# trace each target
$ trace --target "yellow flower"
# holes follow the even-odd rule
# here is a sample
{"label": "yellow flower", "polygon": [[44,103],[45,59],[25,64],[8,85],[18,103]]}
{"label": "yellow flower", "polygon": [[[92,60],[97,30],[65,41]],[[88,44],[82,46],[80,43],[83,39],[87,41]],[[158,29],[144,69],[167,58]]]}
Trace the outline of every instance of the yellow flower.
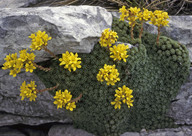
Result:
{"label": "yellow flower", "polygon": [[118,76],[119,76],[118,70],[114,67],[116,66],[114,64],[113,66],[105,64],[104,66],[105,67],[100,69],[98,74],[97,75],[97,80],[101,82],[106,81],[107,83],[107,85],[115,85],[116,82],[121,80],[120,79]]}
{"label": "yellow flower", "polygon": [[111,102],[112,105],[115,105],[115,109],[119,108],[120,110],[121,106],[120,98],[117,97],[115,100],[116,101]]}
{"label": "yellow flower", "polygon": [[134,7],[135,8],[131,7],[129,9],[129,16],[128,17],[129,25],[135,26],[136,22],[137,18],[138,20],[138,15],[140,11],[140,8]]}
{"label": "yellow flower", "polygon": [[123,7],[119,9],[119,13],[121,13],[120,18],[120,22],[121,20],[124,21],[124,19],[128,17],[129,16],[129,12],[126,8],[125,6],[121,6]]}
{"label": "yellow flower", "polygon": [[73,71],[76,71],[77,68],[81,68],[81,60],[80,62],[81,58],[78,58],[78,54],[76,52],[75,56],[71,51],[70,54],[67,50],[65,54],[64,52],[62,55],[62,56],[63,57],[58,60],[61,61],[60,65],[65,65],[64,68],[69,70],[71,73],[71,69],[73,69]]}
{"label": "yellow flower", "polygon": [[11,69],[9,75],[12,75],[13,77],[17,77],[16,76],[20,71],[21,70],[14,69],[12,71]]}
{"label": "yellow flower", "polygon": [[133,105],[134,100],[132,100],[133,96],[132,94],[133,90],[130,89],[124,85],[123,87],[118,87],[118,89],[114,91],[116,92],[115,96],[116,98],[114,102],[111,102],[112,105],[115,105],[115,109],[119,108],[120,110],[121,104],[121,99],[122,101],[122,102],[127,104],[128,108],[132,107]]}
{"label": "yellow flower", "polygon": [[27,53],[27,57],[28,61],[34,61],[36,56],[34,53]]}
{"label": "yellow flower", "polygon": [[30,71],[32,73],[35,68],[36,70],[36,67],[32,64],[34,63],[28,62],[30,63],[26,63],[25,68],[26,72]]}
{"label": "yellow flower", "polygon": [[151,18],[152,14],[152,12],[147,9],[143,8],[143,12],[139,12],[138,15],[139,20],[142,21],[147,21]]}
{"label": "yellow flower", "polygon": [[30,84],[26,85],[26,81],[25,80],[22,84],[22,86],[20,88],[20,96],[22,97],[21,100],[24,100],[24,98],[29,98],[30,101],[35,101],[36,97],[37,97],[37,93],[36,88],[35,81],[31,81]]}
{"label": "yellow flower", "polygon": [[117,60],[122,60],[122,58],[124,62],[126,62],[126,58],[128,57],[127,53],[127,49],[129,49],[129,46],[127,46],[123,44],[118,44],[116,47],[115,45],[111,48],[110,49],[110,54],[112,54],[110,57],[114,59],[114,61]]}
{"label": "yellow flower", "polygon": [[108,29],[106,29],[102,32],[102,36],[100,37],[100,41],[99,42],[102,47],[106,47],[109,46],[109,47],[113,45],[111,44],[114,44],[117,40],[118,37],[116,32],[112,31],[111,29],[111,32],[109,27]]}
{"label": "yellow flower", "polygon": [[19,60],[22,60],[20,61],[25,62],[27,59],[27,49],[25,49],[20,51],[19,50],[20,55]]}
{"label": "yellow flower", "polygon": [[60,91],[62,90],[57,91],[55,96],[54,97],[55,101],[54,102],[55,105],[57,105],[57,109],[60,108],[65,107],[65,105],[67,110],[70,109],[68,110],[73,111],[74,108],[76,108],[75,102],[70,103],[72,96],[68,90],[67,89],[63,92]]}
{"label": "yellow flower", "polygon": [[22,67],[23,69],[23,65],[22,61],[17,58],[17,53],[13,54],[11,54],[7,55],[5,59],[3,59],[7,61],[3,64],[3,65],[2,69],[7,70],[5,69],[10,69],[10,71],[9,75],[13,75],[11,76],[16,77],[16,76],[20,71]]}
{"label": "yellow flower", "polygon": [[66,107],[67,111],[69,109],[71,111],[73,111],[74,108],[76,108],[75,102],[71,102],[73,103],[68,103]]}
{"label": "yellow flower", "polygon": [[48,36],[45,31],[41,32],[42,31],[38,30],[39,31],[33,34],[30,34],[32,35],[28,37],[32,39],[32,42],[30,48],[33,50],[41,50],[43,46],[47,46],[47,42],[53,38],[49,37]]}
{"label": "yellow flower", "polygon": [[151,18],[151,22],[149,22],[149,23],[154,25],[158,27],[168,26],[169,21],[168,20],[169,18],[168,13],[160,10],[155,10],[152,15]]}

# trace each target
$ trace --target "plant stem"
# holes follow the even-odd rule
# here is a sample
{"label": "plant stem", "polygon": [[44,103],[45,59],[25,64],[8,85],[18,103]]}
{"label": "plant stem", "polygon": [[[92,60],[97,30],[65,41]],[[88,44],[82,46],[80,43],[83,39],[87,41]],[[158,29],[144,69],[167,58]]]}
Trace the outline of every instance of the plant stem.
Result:
{"label": "plant stem", "polygon": [[141,39],[143,31],[143,20],[141,23],[141,27],[139,37],[139,39]]}
{"label": "plant stem", "polygon": [[132,21],[131,26],[131,39],[134,40],[134,32],[133,34],[134,26]]}
{"label": "plant stem", "polygon": [[45,68],[39,65],[38,65],[34,62],[33,61],[33,65],[41,70],[45,71],[46,72],[51,70],[51,68]]}
{"label": "plant stem", "polygon": [[158,26],[158,31],[157,40],[156,41],[158,45],[159,43],[160,31],[160,26]]}
{"label": "plant stem", "polygon": [[46,91],[55,90],[57,87],[58,89],[59,84],[57,82],[57,85],[53,87],[49,88],[46,88],[41,90],[37,90],[37,93],[41,93]]}
{"label": "plant stem", "polygon": [[55,58],[58,59],[58,57],[45,46],[43,46],[43,49],[46,51]]}
{"label": "plant stem", "polygon": [[110,48],[108,44],[107,46],[109,51],[110,51]]}
{"label": "plant stem", "polygon": [[78,97],[68,102],[70,103],[79,101],[82,97],[82,92]]}

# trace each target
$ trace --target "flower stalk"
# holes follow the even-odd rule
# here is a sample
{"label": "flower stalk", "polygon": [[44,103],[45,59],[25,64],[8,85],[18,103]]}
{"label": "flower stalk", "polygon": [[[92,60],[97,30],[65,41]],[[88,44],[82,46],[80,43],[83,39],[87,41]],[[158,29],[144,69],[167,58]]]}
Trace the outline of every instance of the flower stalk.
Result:
{"label": "flower stalk", "polygon": [[42,46],[42,48],[46,51],[52,56],[57,59],[59,59],[54,53],[49,50],[46,46]]}
{"label": "flower stalk", "polygon": [[69,102],[69,103],[76,102],[77,103],[82,97],[82,92],[79,96]]}
{"label": "flower stalk", "polygon": [[57,82],[57,85],[53,87],[49,88],[46,88],[41,90],[37,90],[36,89],[37,93],[41,93],[47,91],[54,90],[58,88],[59,84]]}
{"label": "flower stalk", "polygon": [[34,62],[33,61],[33,65],[43,71],[47,72],[51,70],[51,68],[45,68],[42,66],[38,65]]}

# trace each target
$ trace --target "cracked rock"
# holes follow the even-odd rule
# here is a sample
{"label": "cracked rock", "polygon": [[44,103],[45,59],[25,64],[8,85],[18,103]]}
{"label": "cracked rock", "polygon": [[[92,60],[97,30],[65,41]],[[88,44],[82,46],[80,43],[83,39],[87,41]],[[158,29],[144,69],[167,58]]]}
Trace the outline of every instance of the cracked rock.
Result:
{"label": "cracked rock", "polygon": [[43,89],[46,87],[44,85],[35,74],[27,73],[23,72],[19,74],[14,78],[13,77],[9,75],[9,71],[7,70],[0,70],[0,97],[1,95],[0,104],[0,126],[10,125],[22,123],[22,124],[35,125],[52,122],[71,122],[71,121],[68,117],[67,119],[65,112],[62,110],[57,110],[56,106],[53,103],[53,96],[51,95],[47,92],[43,92],[42,94],[38,94],[38,95],[35,102],[30,102],[27,98],[23,101],[21,101],[20,92],[20,87],[23,81],[26,81],[27,85],[31,80],[36,82],[37,88],[38,90]]}
{"label": "cracked rock", "polygon": [[[18,52],[22,49],[30,48],[31,40],[28,36],[35,32],[39,30],[46,31],[48,35],[52,37],[52,40],[48,42],[48,48],[55,54],[61,54],[66,52],[66,51],[82,53],[90,53],[94,46],[98,41],[101,34],[103,30],[107,28],[111,28],[112,20],[112,15],[105,9],[100,7],[88,6],[66,6],[62,7],[49,7],[27,8],[16,8],[14,9],[10,8],[0,9],[0,65],[4,64],[4,57],[10,53]],[[52,57],[47,52],[43,51],[36,51],[36,62],[44,61]]]}

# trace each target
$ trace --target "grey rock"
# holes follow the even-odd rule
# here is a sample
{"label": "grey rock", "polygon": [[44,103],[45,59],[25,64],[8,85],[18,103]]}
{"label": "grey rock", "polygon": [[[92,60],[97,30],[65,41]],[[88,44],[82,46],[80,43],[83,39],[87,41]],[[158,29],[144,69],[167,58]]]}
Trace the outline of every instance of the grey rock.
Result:
{"label": "grey rock", "polygon": [[48,133],[48,136],[96,136],[94,135],[89,133],[83,130],[79,129],[75,129],[73,126],[69,125],[55,125],[51,127]]}
{"label": "grey rock", "polygon": [[[3,58],[8,54],[11,53],[19,52],[20,49],[29,48],[31,43],[31,39],[27,37],[39,30],[43,31],[45,30],[52,39],[52,40],[48,42],[48,48],[55,54],[60,54],[66,51],[84,53],[90,53],[94,46],[98,41],[101,34],[104,29],[111,27],[112,21],[112,15],[105,9],[100,7],[84,6],[67,6],[63,7],[50,7],[28,8],[20,8],[14,9],[8,8],[4,9],[0,9],[0,64],[1,66],[4,62]],[[36,51],[37,56],[36,61],[40,62],[48,59],[52,56],[44,51]]]}
{"label": "grey rock", "polygon": [[[47,136],[47,132],[45,132],[46,130],[43,131],[42,128],[40,130],[39,128],[37,129],[28,128],[24,126],[23,128],[19,128],[19,130],[26,134],[28,136]],[[15,128],[17,128],[16,126]],[[46,127],[46,129],[47,129],[47,128]]]}
{"label": "grey rock", "polygon": [[141,136],[188,136],[186,135],[185,134],[185,133],[182,128],[172,128],[168,129],[159,129],[152,131],[150,131],[146,133],[140,133]]}
{"label": "grey rock", "polygon": [[62,110],[57,110],[56,106],[53,103],[54,100],[52,94],[51,96],[48,92],[44,92],[38,95],[35,102],[30,102],[27,98],[23,101],[21,101],[20,92],[20,87],[23,81],[26,81],[28,84],[31,80],[36,82],[37,88],[38,90],[46,88],[36,75],[30,73],[22,72],[19,74],[14,78],[13,77],[9,75],[9,71],[7,70],[0,70],[0,98],[1,96],[0,103],[0,126],[2,126],[16,124],[23,123],[21,124],[36,125],[51,122],[71,122],[71,121],[68,117],[67,119],[65,112]]}
{"label": "grey rock", "polygon": [[10,127],[0,127],[0,136],[27,136],[18,130],[9,128]]}
{"label": "grey rock", "polygon": [[140,134],[135,132],[126,132],[126,133],[119,135],[122,136],[140,136]]}
{"label": "grey rock", "polygon": [[178,94],[171,104],[170,108],[169,109],[168,115],[173,118],[175,119],[177,125],[178,124],[186,124],[191,125],[192,123],[192,69],[191,67],[190,72],[191,70],[190,75],[187,82],[182,86]]}
{"label": "grey rock", "polygon": [[27,4],[25,3],[28,3],[29,0],[1,0],[0,3],[0,8],[18,8],[23,6]]}
{"label": "grey rock", "polygon": [[27,7],[31,5],[38,4],[36,3],[43,1],[47,1],[45,0],[1,0],[0,3],[0,8],[16,8]]}

